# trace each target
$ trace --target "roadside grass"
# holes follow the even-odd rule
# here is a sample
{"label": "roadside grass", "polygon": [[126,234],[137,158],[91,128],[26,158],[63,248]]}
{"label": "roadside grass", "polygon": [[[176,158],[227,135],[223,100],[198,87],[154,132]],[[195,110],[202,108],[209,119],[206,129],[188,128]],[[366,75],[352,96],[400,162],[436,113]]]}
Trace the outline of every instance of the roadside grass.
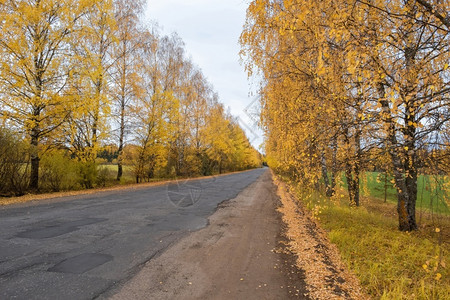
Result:
{"label": "roadside grass", "polygon": [[296,191],[298,198],[302,200],[327,232],[331,242],[337,246],[343,259],[349,268],[354,272],[369,295],[376,299],[450,299],[450,273],[445,264],[449,261],[450,230],[450,216],[443,214],[436,214],[424,209],[418,209],[420,228],[417,232],[401,232],[397,230],[398,223],[395,204],[390,202],[384,203],[383,199],[372,197],[363,197],[363,206],[358,208],[348,206],[342,194],[330,199],[319,194],[301,194],[301,187],[297,186]]}

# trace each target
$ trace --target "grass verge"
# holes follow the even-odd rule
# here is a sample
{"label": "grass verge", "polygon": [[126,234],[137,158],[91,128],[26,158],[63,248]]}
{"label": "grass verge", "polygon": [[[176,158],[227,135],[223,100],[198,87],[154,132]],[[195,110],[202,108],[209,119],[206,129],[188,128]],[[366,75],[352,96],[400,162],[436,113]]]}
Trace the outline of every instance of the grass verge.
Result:
{"label": "grass verge", "polygon": [[336,245],[346,265],[354,272],[369,295],[376,299],[450,299],[450,275],[446,264],[449,258],[449,240],[448,231],[450,227],[450,216],[440,214],[431,214],[426,211],[417,211],[421,216],[420,230],[416,232],[405,233],[397,230],[397,216],[395,212],[395,204],[385,203],[381,199],[373,198],[365,198],[363,202],[364,206],[358,208],[350,207],[343,202],[330,200],[318,194],[306,195],[300,192],[301,188],[297,186],[296,190],[297,198],[302,200],[311,211],[316,219],[326,231],[331,242]]}

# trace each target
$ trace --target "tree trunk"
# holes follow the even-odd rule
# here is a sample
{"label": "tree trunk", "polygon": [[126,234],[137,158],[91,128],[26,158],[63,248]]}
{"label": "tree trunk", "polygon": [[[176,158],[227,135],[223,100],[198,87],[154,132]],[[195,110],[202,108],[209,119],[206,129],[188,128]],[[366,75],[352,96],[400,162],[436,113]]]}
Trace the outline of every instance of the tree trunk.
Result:
{"label": "tree trunk", "polygon": [[119,160],[118,165],[118,169],[117,176],[116,180],[119,181],[120,181],[121,178],[123,174],[123,167],[121,162]]}
{"label": "tree trunk", "polygon": [[127,81],[127,55],[128,51],[127,46],[127,38],[122,37],[121,65],[120,80],[120,97],[119,101],[120,105],[120,127],[119,138],[118,161],[118,166],[117,179],[119,182],[123,174],[122,161],[124,143],[125,127],[125,114],[127,99],[126,100],[127,95],[126,91]]}
{"label": "tree trunk", "polygon": [[[415,131],[414,125],[406,126],[405,139],[412,139],[407,145],[408,148],[399,149],[397,139],[395,134],[396,132],[394,121],[392,118],[389,106],[389,102],[384,98],[385,93],[383,83],[378,86],[380,99],[383,111],[383,118],[387,128],[387,145],[393,164],[393,173],[397,191],[397,197],[398,201],[397,205],[397,209],[399,220],[399,231],[410,231],[417,230],[417,226],[415,216],[415,207],[417,196],[417,172],[415,168],[415,152],[413,138]],[[403,162],[398,152],[406,151],[407,160]]]}
{"label": "tree trunk", "polygon": [[121,181],[120,180],[123,174],[123,169],[122,165],[123,157],[123,150],[125,125],[124,110],[125,110],[124,103],[122,103],[121,110],[120,128],[119,139],[118,158],[118,164],[117,181]]}
{"label": "tree trunk", "polygon": [[337,163],[337,152],[338,148],[337,139],[337,135],[336,135],[332,138],[331,142],[332,152],[332,161],[331,180],[331,185],[332,195],[334,195],[336,190],[336,175],[338,170]]}
{"label": "tree trunk", "polygon": [[[345,174],[347,181],[350,205],[355,206],[360,206],[360,194],[359,189],[360,181],[359,183],[360,167],[361,152],[360,145],[360,130],[357,128],[355,135],[355,143],[356,149],[354,149],[357,155],[353,155],[352,144],[351,146],[348,129],[347,127],[344,131],[344,137],[347,147],[348,156],[346,160],[345,167]],[[351,162],[353,159],[353,165]]]}
{"label": "tree trunk", "polygon": [[[405,60],[405,67],[407,72],[406,81],[406,87],[400,93],[405,103],[405,113],[404,118],[405,128],[403,134],[405,138],[404,147],[400,150],[404,151],[405,156],[404,163],[404,183],[405,193],[401,193],[403,197],[399,199],[398,208],[399,206],[399,229],[402,231],[408,231],[417,230],[417,226],[415,216],[415,208],[417,197],[417,173],[415,141],[416,137],[416,129],[414,125],[417,117],[411,113],[415,108],[414,90],[415,78],[416,76],[413,67],[415,64],[415,58],[417,51],[415,44],[411,38],[414,33],[409,33],[404,37],[407,42],[404,50]],[[416,14],[417,9],[415,6],[416,1],[409,0],[406,4],[408,19],[407,23],[414,23],[413,18]],[[404,215],[406,211],[406,217]]]}
{"label": "tree trunk", "polygon": [[[415,209],[417,198],[417,168],[415,142],[415,134],[416,128],[412,125],[407,125],[404,132],[405,140],[405,147],[401,149],[404,153],[405,158],[404,161],[402,176],[404,176],[403,185],[404,192],[399,193],[398,203],[399,223],[399,229],[402,231],[408,231],[417,230],[417,225],[415,217]],[[414,116],[407,114],[405,118],[405,124],[414,124]],[[406,106],[406,110],[410,110],[409,103]]]}
{"label": "tree trunk", "polygon": [[[39,189],[39,167],[40,163],[39,152],[38,145],[39,147],[39,138],[41,133],[41,129],[39,123],[39,118],[41,111],[39,107],[35,107],[33,112],[33,116],[32,120],[35,125],[31,130],[30,138],[31,138],[30,144],[31,146],[31,151],[30,155],[31,165],[30,176],[29,189],[34,192],[37,192]],[[38,85],[39,91],[39,99],[41,94],[40,89],[41,85]]]}
{"label": "tree trunk", "polygon": [[358,174],[353,174],[351,164],[346,164],[345,177],[346,175],[347,182],[350,205],[355,206],[359,206],[360,204],[359,197],[360,199],[359,186],[359,171]]}
{"label": "tree trunk", "polygon": [[324,181],[325,191],[327,197],[331,197],[333,194],[333,190],[331,185],[330,184],[326,162],[325,154],[326,153],[322,152],[321,157],[321,166],[323,181]]}
{"label": "tree trunk", "polygon": [[353,186],[354,186],[354,198],[353,200],[355,204],[355,206],[359,207],[360,205],[360,191],[359,186],[360,188],[359,169],[355,174]]}
{"label": "tree trunk", "polygon": [[401,190],[401,188],[397,188],[398,192],[398,201],[397,210],[399,218],[399,231],[412,231],[418,229],[415,217],[415,208],[417,193],[417,178],[404,178],[403,174],[399,175],[397,174],[396,178],[402,176],[401,180],[396,180],[396,184],[400,184],[405,190]]}
{"label": "tree trunk", "polygon": [[39,165],[40,160],[38,152],[39,134],[39,127],[37,126],[32,130],[31,139],[31,167],[30,178],[29,189],[34,192],[38,191],[39,187]]}
{"label": "tree trunk", "polygon": [[357,126],[355,134],[355,144],[356,150],[355,148],[356,154],[355,161],[353,166],[354,178],[354,184],[353,182],[355,195],[354,198],[354,202],[356,206],[360,206],[360,177],[359,179],[361,168],[362,153],[361,146],[361,134],[362,134],[361,130],[359,126]]}

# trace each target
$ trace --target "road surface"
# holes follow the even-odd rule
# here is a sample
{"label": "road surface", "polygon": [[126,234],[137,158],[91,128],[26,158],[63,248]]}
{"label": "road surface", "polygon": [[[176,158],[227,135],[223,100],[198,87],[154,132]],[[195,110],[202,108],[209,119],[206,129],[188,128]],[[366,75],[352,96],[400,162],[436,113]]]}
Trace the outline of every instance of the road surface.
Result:
{"label": "road surface", "polygon": [[295,267],[295,258],[287,250],[286,241],[281,235],[281,215],[276,209],[279,203],[279,199],[276,194],[276,188],[272,181],[270,172],[265,172],[262,176],[232,200],[222,203],[217,211],[210,217],[208,226],[185,237],[159,256],[147,262],[138,274],[113,293],[112,300],[131,299],[135,300],[158,299],[217,299],[221,300],[236,299],[254,300],[269,299],[308,299],[303,272]]}
{"label": "road surface", "polygon": [[248,186],[256,181],[268,169],[258,169],[246,172],[141,189],[117,191],[49,200],[38,203],[0,207],[0,299],[92,299],[101,297],[123,285],[136,275],[148,261],[164,252],[170,245],[191,233],[207,226],[209,217],[214,213],[221,202],[234,198]]}
{"label": "road surface", "polygon": [[0,299],[90,299],[95,298],[132,277],[146,262],[182,237],[207,225],[209,217],[221,202],[233,198],[261,175],[266,169],[259,169],[247,172],[142,189],[117,191],[45,201],[45,203],[0,207]]}

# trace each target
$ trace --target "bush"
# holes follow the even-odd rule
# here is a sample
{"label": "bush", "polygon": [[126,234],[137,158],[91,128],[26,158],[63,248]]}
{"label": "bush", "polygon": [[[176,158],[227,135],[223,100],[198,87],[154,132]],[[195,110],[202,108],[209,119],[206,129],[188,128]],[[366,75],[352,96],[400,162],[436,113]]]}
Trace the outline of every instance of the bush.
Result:
{"label": "bush", "polygon": [[0,130],[0,195],[9,196],[14,196],[23,195],[28,187],[29,169],[29,156],[23,141],[22,141],[15,137],[14,133],[1,127]]}
{"label": "bush", "polygon": [[113,178],[109,169],[105,166],[102,166],[98,168],[97,174],[97,178],[96,182],[98,186],[105,187],[109,181],[113,180]]}
{"label": "bush", "polygon": [[50,191],[57,192],[63,190],[74,190],[77,184],[76,163],[61,151],[53,151],[46,154],[41,158],[40,167],[40,181],[41,187],[43,191]]}
{"label": "bush", "polygon": [[77,165],[78,180],[81,186],[87,189],[90,189],[94,187],[94,183],[96,182],[97,174],[97,165],[95,162],[91,161],[87,161],[83,162],[78,162]]}

